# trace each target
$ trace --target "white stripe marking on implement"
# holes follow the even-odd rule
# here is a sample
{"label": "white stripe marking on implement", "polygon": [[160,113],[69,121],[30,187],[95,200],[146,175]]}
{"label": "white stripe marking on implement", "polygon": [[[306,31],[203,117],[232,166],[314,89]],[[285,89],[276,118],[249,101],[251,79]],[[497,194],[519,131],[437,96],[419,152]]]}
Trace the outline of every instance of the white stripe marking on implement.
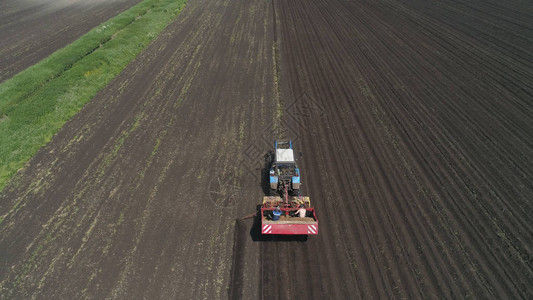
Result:
{"label": "white stripe marking on implement", "polygon": [[272,229],[272,225],[266,224],[268,225],[263,225],[263,233],[271,233]]}
{"label": "white stripe marking on implement", "polygon": [[316,229],[315,225],[308,225],[308,234],[316,234]]}

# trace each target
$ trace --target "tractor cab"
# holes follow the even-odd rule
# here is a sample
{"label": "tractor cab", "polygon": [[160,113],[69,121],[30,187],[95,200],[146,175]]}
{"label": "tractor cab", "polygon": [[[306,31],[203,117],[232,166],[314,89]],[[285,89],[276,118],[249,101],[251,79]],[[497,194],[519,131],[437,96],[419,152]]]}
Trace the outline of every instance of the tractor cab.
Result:
{"label": "tractor cab", "polygon": [[285,192],[288,192],[292,194],[299,194],[300,186],[300,171],[294,158],[294,152],[292,146],[292,141],[275,141],[275,151],[269,171],[271,194],[281,194]]}

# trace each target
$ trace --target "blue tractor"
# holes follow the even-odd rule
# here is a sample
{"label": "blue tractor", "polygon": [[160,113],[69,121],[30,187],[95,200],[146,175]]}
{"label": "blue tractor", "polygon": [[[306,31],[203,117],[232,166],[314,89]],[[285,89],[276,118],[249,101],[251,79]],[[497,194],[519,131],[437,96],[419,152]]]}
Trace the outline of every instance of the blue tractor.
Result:
{"label": "blue tractor", "polygon": [[[318,219],[310,201],[310,197],[300,195],[301,178],[300,171],[295,161],[292,140],[286,141],[275,141],[275,151],[270,153],[268,160],[268,164],[270,195],[263,197],[259,216],[261,219],[261,233],[265,235],[318,235]],[[278,217],[276,220],[274,216]]]}
{"label": "blue tractor", "polygon": [[292,196],[300,196],[300,171],[295,161],[293,148],[291,140],[285,141],[279,141],[275,140],[275,151],[271,160],[269,172],[271,195],[279,195],[288,200],[289,193]]}

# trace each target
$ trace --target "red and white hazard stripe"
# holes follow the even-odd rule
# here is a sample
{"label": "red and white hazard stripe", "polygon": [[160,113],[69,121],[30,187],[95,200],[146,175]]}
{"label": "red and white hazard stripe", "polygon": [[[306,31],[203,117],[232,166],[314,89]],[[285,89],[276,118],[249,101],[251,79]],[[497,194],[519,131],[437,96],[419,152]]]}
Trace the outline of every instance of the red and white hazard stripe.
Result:
{"label": "red and white hazard stripe", "polygon": [[308,225],[308,234],[315,234],[317,233],[317,229],[315,225]]}
{"label": "red and white hazard stripe", "polygon": [[264,225],[263,224],[262,232],[263,234],[267,234],[272,232],[272,225],[268,224]]}

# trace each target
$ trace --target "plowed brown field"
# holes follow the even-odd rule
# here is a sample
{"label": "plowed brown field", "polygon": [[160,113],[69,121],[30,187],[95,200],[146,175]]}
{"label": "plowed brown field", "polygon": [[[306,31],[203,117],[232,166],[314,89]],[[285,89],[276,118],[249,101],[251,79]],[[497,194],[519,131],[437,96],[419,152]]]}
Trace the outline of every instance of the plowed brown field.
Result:
{"label": "plowed brown field", "polygon": [[64,47],[103,22],[141,1],[139,0],[12,0],[2,0],[0,4],[0,82],[8,79],[17,73],[38,62],[60,48]]}
{"label": "plowed brown field", "polygon": [[[285,299],[420,298],[533,298],[533,225],[533,105],[533,9],[527,1],[416,1],[190,0],[178,19],[43,148],[0,195],[0,294],[6,298],[74,298]],[[305,241],[294,238],[260,238],[252,220],[235,220],[254,211],[263,194],[263,157],[277,137],[293,138],[303,176],[305,194],[310,196],[318,212],[320,234]]]}

